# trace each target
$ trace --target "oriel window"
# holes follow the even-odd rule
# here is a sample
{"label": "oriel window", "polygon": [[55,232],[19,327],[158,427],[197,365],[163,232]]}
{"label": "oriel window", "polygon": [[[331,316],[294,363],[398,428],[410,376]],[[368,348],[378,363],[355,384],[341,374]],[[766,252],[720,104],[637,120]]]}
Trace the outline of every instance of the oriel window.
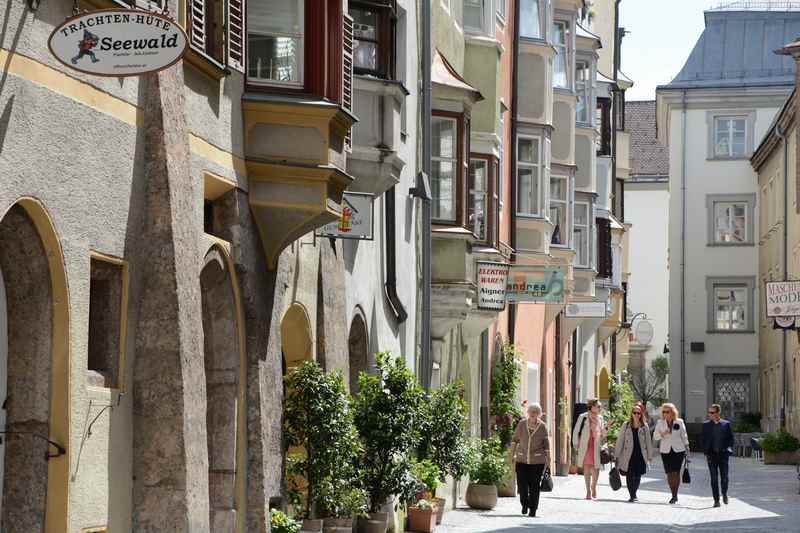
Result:
{"label": "oriel window", "polygon": [[432,120],[432,174],[431,178],[432,200],[432,218],[455,223],[457,218],[456,205],[458,166],[458,121],[454,118],[434,116]]}
{"label": "oriel window", "polygon": [[305,0],[251,0],[248,5],[248,77],[252,81],[302,86],[304,73],[304,38]]}
{"label": "oriel window", "polygon": [[389,0],[369,2],[350,1],[349,12],[354,21],[354,71],[359,74],[366,74],[388,79],[393,76],[393,61],[394,45],[393,38],[394,12]]}

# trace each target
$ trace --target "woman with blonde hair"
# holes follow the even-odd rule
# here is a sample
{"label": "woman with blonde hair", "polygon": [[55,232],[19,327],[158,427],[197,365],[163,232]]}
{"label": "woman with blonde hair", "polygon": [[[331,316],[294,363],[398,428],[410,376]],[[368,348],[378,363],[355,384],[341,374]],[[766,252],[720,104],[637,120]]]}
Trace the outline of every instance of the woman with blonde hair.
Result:
{"label": "woman with blonde hair", "polygon": [[600,456],[600,451],[606,436],[605,424],[601,415],[602,405],[597,398],[587,400],[588,411],[579,416],[573,430],[572,441],[574,449],[578,452],[577,456],[583,469],[586,488],[586,500],[597,499],[597,485],[601,463]]}
{"label": "woman with blonde hair", "polygon": [[511,455],[515,463],[522,514],[527,514],[531,517],[535,517],[538,508],[542,475],[546,469],[551,467],[549,432],[545,423],[541,420],[542,409],[539,403],[531,403],[527,408],[527,418],[523,418],[518,424],[512,439]]}
{"label": "woman with blonde hair", "polygon": [[626,476],[626,484],[630,495],[629,502],[637,502],[637,491],[642,477],[646,472],[652,456],[652,443],[650,430],[644,417],[646,411],[642,403],[636,403],[632,409],[630,419],[623,423],[618,435],[614,454],[617,460],[617,469]]}
{"label": "woman with blonde hair", "polygon": [[660,451],[663,463],[672,497],[669,503],[673,504],[677,503],[678,489],[680,485],[683,466],[689,452],[689,440],[684,420],[680,418],[676,406],[671,403],[664,403],[661,408],[661,418],[656,424],[654,435],[654,439],[660,446]]}

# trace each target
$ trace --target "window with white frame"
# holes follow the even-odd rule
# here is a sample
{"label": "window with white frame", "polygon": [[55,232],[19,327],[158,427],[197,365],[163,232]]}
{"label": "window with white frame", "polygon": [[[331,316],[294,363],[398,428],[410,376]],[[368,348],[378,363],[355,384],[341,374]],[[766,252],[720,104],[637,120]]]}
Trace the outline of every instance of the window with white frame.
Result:
{"label": "window with white frame", "polygon": [[486,5],[489,0],[463,0],[463,19],[464,27],[475,32],[485,32],[487,23],[486,10]]}
{"label": "window with white frame", "polygon": [[748,322],[748,300],[747,295],[748,289],[746,285],[723,285],[714,285],[715,321],[715,330],[722,331],[727,331],[746,330]]}
{"label": "window with white frame", "polygon": [[431,178],[432,208],[432,219],[456,222],[456,202],[458,167],[458,151],[457,120],[453,118],[434,116],[432,120],[432,174]]}
{"label": "window with white frame", "polygon": [[247,34],[248,38],[248,77],[251,81],[293,85],[303,85],[303,76],[305,0],[261,0],[248,2]]}
{"label": "window with white frame", "polygon": [[499,147],[498,150],[498,189],[499,206],[502,208],[504,200],[504,151],[505,124],[504,117],[505,109],[501,104],[498,116]]}
{"label": "window with white frame", "polygon": [[517,213],[521,215],[534,216],[541,216],[542,180],[541,150],[540,139],[535,137],[519,137],[517,143],[517,154],[516,171],[518,202]]}
{"label": "window with white frame", "polygon": [[487,236],[486,228],[487,220],[487,206],[489,161],[485,159],[470,159],[469,168],[470,197],[469,218],[469,227],[479,240],[486,240]]}
{"label": "window with white frame", "polygon": [[743,116],[716,116],[714,119],[714,154],[716,157],[727,158],[746,157],[746,140],[747,118]]}
{"label": "window with white frame", "polygon": [[569,30],[568,23],[564,21],[555,21],[553,24],[553,43],[556,53],[553,68],[553,86],[559,88],[569,88],[568,66],[570,63],[568,55],[569,51],[568,45],[569,39]]}
{"label": "window with white frame", "polygon": [[569,235],[570,235],[568,210],[569,204],[569,179],[565,176],[551,176],[549,191],[550,196],[549,211],[550,220],[554,224],[554,228],[551,240],[551,244],[557,246],[569,246]]}
{"label": "window with white frame", "polygon": [[590,249],[591,243],[590,205],[586,202],[575,202],[574,213],[574,223],[573,236],[576,255],[575,258],[575,265],[581,267],[589,268],[591,265]]}
{"label": "window with white frame", "polygon": [[714,205],[714,219],[715,223],[714,232],[715,243],[734,244],[746,243],[749,238],[747,231],[748,227],[748,207],[746,202],[716,202]]}
{"label": "window with white frame", "polygon": [[576,107],[576,122],[590,125],[593,117],[592,100],[592,89],[591,72],[588,61],[578,61],[576,64],[576,94],[577,98]]}
{"label": "window with white frame", "polygon": [[533,38],[540,39],[544,38],[542,29],[543,25],[542,20],[542,12],[540,4],[540,0],[520,0],[520,19],[519,28],[520,36],[524,38]]}

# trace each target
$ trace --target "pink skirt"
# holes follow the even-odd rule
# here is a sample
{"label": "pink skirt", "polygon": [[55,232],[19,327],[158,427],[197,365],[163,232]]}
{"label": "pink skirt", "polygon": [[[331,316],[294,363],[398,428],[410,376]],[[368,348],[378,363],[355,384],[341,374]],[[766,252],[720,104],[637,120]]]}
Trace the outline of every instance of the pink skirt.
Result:
{"label": "pink skirt", "polygon": [[587,449],[585,456],[583,460],[583,465],[588,465],[595,466],[595,441],[594,434],[591,434],[588,442]]}

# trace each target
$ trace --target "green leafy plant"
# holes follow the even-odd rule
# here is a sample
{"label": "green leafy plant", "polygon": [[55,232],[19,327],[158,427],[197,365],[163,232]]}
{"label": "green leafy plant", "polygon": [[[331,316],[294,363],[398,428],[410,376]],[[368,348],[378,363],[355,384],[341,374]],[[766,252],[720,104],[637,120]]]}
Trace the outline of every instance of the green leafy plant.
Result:
{"label": "green leafy plant", "polygon": [[800,442],[795,436],[782,429],[776,432],[767,433],[761,442],[761,446],[763,450],[770,453],[793,452],[800,449]]}
{"label": "green leafy plant", "polygon": [[373,376],[362,372],[359,377],[359,394],[355,401],[355,420],[364,448],[362,468],[364,482],[369,498],[370,511],[375,512],[393,496],[398,496],[402,502],[412,501],[417,490],[417,481],[411,473],[411,453],[419,445],[421,415],[424,393],[417,383],[414,375],[406,366],[403,357],[394,359],[387,353],[378,353],[376,357],[378,374]]}
{"label": "green leafy plant", "polygon": [[492,428],[494,434],[498,436],[503,450],[510,445],[516,425],[522,417],[522,412],[516,401],[516,397],[521,375],[521,368],[519,364],[520,355],[512,344],[503,345],[502,351],[492,373],[490,387],[490,416],[494,417]]}
{"label": "green leafy plant", "polygon": [[433,494],[441,483],[440,479],[441,473],[437,465],[433,463],[429,458],[424,460],[412,463],[412,473],[425,487],[427,491]]}
{"label": "green leafy plant", "polygon": [[755,433],[760,431],[761,425],[761,413],[741,413],[733,423],[732,426],[733,431],[737,433]]}
{"label": "green leafy plant", "polygon": [[426,499],[420,499],[412,506],[421,510],[428,510],[433,508],[433,504],[429,501]]}
{"label": "green leafy plant", "polygon": [[301,523],[291,518],[280,510],[275,509],[271,509],[270,514],[271,529],[272,533],[298,533],[301,529]]}
{"label": "green leafy plant", "polygon": [[484,485],[495,485],[503,481],[509,472],[509,468],[505,458],[504,450],[498,437],[494,436],[489,439],[474,441],[472,455],[473,459],[469,471],[469,476],[472,483]]}
{"label": "green leafy plant", "polygon": [[438,468],[440,480],[449,475],[458,478],[466,474],[468,466],[469,441],[466,436],[468,421],[468,408],[463,398],[463,383],[457,382],[443,386],[431,393],[429,400],[423,404],[420,421],[421,440],[418,449],[418,458],[422,461],[428,460]]}
{"label": "green leafy plant", "polygon": [[635,397],[627,373],[623,372],[621,377],[615,377],[610,380],[609,387],[609,410],[606,418],[607,428],[606,438],[609,446],[613,446],[616,442],[619,431],[622,425],[625,421],[629,420],[630,414],[635,403]]}
{"label": "green leafy plant", "polygon": [[647,408],[660,405],[666,400],[666,381],[669,374],[669,361],[667,357],[663,356],[659,356],[652,361],[649,369],[641,374],[633,376],[630,380],[630,384],[634,393],[636,398],[642,402]]}
{"label": "green leafy plant", "polygon": [[286,378],[286,394],[284,404],[284,435],[289,450],[287,454],[287,482],[290,501],[300,509],[300,514],[305,518],[310,518],[312,514],[339,516],[347,515],[358,496],[361,485],[358,464],[362,450],[349,402],[349,398],[341,373],[326,373],[316,362],[308,361],[291,371]]}

